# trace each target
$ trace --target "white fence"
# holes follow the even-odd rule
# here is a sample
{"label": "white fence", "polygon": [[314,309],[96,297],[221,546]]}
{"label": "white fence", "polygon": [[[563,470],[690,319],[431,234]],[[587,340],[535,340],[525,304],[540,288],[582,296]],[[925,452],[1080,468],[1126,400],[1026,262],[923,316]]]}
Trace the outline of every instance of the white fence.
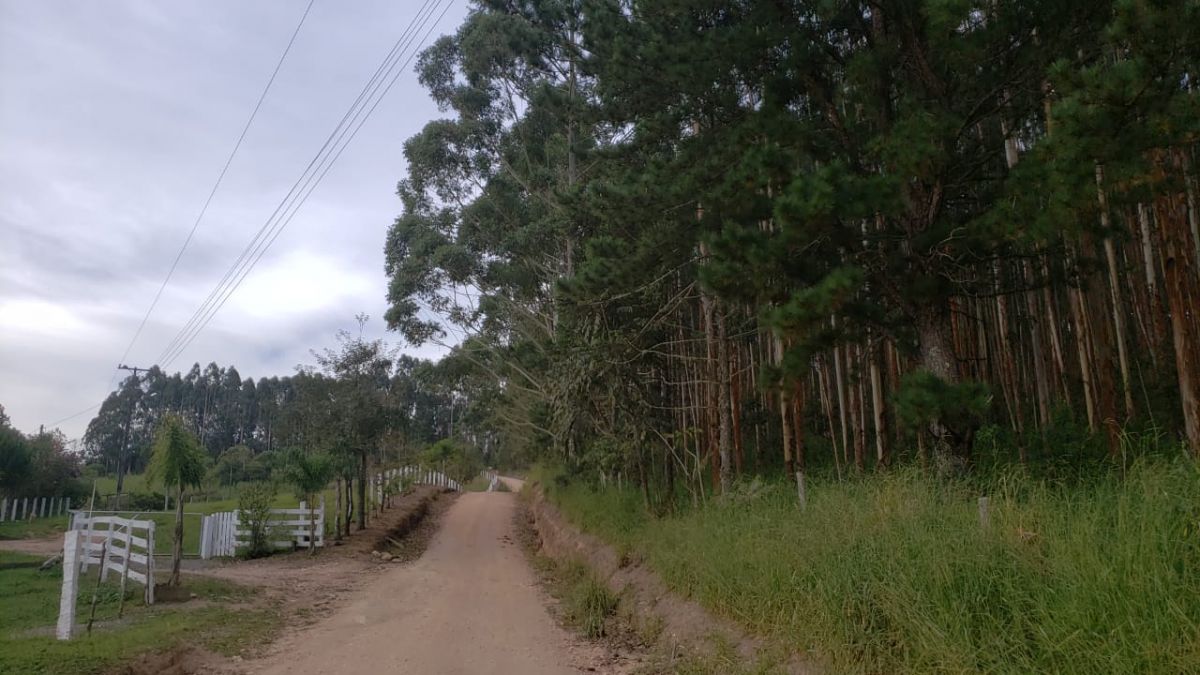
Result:
{"label": "white fence", "polygon": [[489,481],[487,492],[497,491],[500,484],[500,479],[498,473],[491,471],[485,471],[484,475]]}
{"label": "white fence", "polygon": [[433,485],[461,492],[462,488],[459,483],[439,471],[416,466],[406,466],[398,468],[390,469],[376,474],[372,485],[373,497],[376,503],[382,503],[387,495],[392,493],[391,487],[398,482],[407,485]]}
{"label": "white fence", "polygon": [[66,514],[70,509],[70,497],[58,497],[10,498],[6,497],[0,500],[0,522],[42,518]]}
{"label": "white fence", "polygon": [[[298,509],[271,509],[266,525],[268,535],[276,538],[269,543],[277,549],[308,548],[310,544],[310,517],[314,519],[314,546],[324,547],[325,517],[325,501],[322,495],[318,509],[309,509],[306,502],[301,502]],[[203,518],[201,529],[200,548],[201,558],[206,559],[235,555],[238,547],[246,546],[250,531],[242,528],[239,517],[239,510],[212,514]]]}
{"label": "white fence", "polygon": [[152,605],[154,601],[155,567],[154,563],[155,521],[91,515],[84,512],[73,512],[71,529],[64,534],[63,562],[63,581],[60,602],[60,610],[56,634],[60,640],[71,639],[74,631],[75,604],[78,591],[79,574],[93,565],[99,566],[100,582],[107,581],[111,571],[120,575],[120,588],[123,596],[128,579],[143,585],[145,602]]}

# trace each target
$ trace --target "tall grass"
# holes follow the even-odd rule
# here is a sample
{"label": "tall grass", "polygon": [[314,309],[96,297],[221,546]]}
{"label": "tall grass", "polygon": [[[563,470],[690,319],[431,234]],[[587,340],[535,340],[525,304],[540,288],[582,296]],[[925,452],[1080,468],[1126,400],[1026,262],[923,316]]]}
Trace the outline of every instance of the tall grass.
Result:
{"label": "tall grass", "polygon": [[[1160,673],[1200,672],[1200,477],[1190,460],[1141,460],[1110,475],[1071,484],[1041,482],[1012,471],[985,481],[945,483],[905,469],[852,482],[811,485],[807,510],[799,511],[789,487],[778,485],[745,497],[714,500],[701,509],[656,520],[641,514],[639,495],[545,481],[554,500],[581,526],[618,545],[636,550],[672,587],[756,632],[819,655],[841,672]],[[990,527],[980,527],[976,500],[981,490],[991,497]]]}

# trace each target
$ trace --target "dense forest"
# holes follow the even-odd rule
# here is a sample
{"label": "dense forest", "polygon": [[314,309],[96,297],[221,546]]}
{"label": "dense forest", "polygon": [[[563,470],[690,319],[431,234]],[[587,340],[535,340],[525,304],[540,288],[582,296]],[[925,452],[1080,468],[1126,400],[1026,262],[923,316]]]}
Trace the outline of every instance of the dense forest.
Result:
{"label": "dense forest", "polygon": [[575,0],[483,0],[456,31],[422,52],[418,78],[446,114],[405,143],[409,174],[397,186],[403,209],[388,234],[389,325],[413,344],[450,339],[479,376],[492,427],[513,447],[554,457],[593,475],[634,477],[642,486],[720,491],[740,472],[781,471],[800,480],[811,465],[844,474],[910,461],[957,474],[985,462],[1053,462],[1121,456],[1148,444],[1200,452],[1200,286],[1197,163],[1200,8],[1193,2],[734,2]]}

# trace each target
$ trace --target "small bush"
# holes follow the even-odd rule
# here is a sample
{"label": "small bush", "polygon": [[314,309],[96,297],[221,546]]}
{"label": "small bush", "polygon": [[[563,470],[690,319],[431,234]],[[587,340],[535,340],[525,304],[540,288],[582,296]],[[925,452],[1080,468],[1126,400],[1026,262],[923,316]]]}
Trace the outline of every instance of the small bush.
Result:
{"label": "small bush", "polygon": [[129,494],[126,509],[134,511],[162,511],[164,507],[165,498],[163,494],[159,492],[135,492]]}
{"label": "small bush", "polygon": [[271,532],[268,526],[272,502],[275,495],[274,486],[268,483],[253,483],[244,487],[239,498],[239,523],[241,528],[250,532],[246,548],[241,551],[240,555],[247,558],[255,558],[267,556],[274,550],[271,544]]}
{"label": "small bush", "polygon": [[606,636],[607,621],[617,608],[618,599],[609,589],[596,579],[584,565],[574,562],[568,567],[567,575],[569,590],[565,599],[566,619],[570,624],[576,626],[586,637],[595,638]]}

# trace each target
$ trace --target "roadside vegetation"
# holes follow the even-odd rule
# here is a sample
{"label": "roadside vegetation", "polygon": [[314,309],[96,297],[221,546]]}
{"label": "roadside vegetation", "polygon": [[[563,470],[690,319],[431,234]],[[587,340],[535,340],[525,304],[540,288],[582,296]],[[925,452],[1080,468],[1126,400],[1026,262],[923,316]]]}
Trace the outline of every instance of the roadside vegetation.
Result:
{"label": "roadside vegetation", "polygon": [[[908,468],[851,481],[812,481],[807,509],[798,510],[792,486],[780,481],[739,483],[727,496],[659,518],[649,515],[637,489],[597,488],[543,468],[536,479],[571,521],[651,566],[671,587],[759,634],[830,660],[838,672],[1042,672],[1081,673],[1194,672],[1200,665],[1200,507],[1200,473],[1190,459],[1147,458],[1120,469],[1067,480],[1036,479],[1017,469],[974,480],[944,481]],[[981,526],[977,499],[981,493],[990,496],[989,523]]]}

